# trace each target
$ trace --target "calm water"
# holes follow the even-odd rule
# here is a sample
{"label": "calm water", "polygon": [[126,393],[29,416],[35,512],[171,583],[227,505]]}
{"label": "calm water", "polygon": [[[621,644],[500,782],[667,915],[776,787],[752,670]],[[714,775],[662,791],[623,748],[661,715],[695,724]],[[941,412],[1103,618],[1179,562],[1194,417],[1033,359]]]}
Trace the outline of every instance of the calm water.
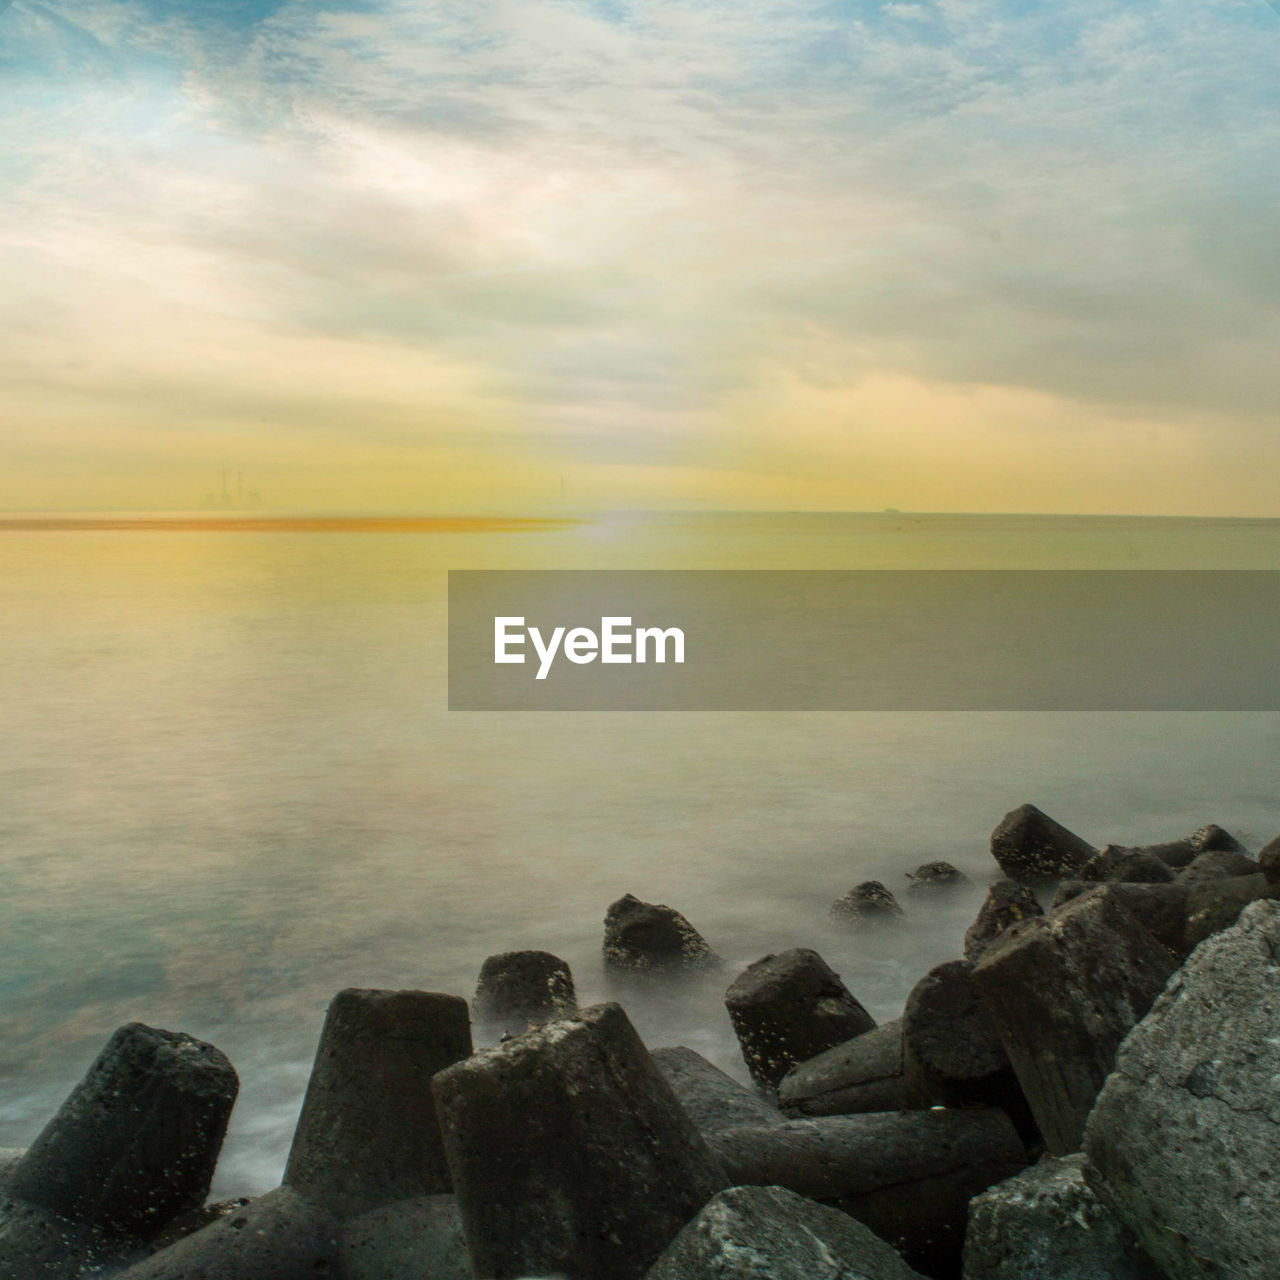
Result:
{"label": "calm water", "polygon": [[[1168,839],[1217,820],[1255,847],[1277,834],[1280,717],[1268,714],[449,714],[445,709],[445,570],[468,567],[1029,567],[1280,568],[1280,522],[881,516],[614,518],[541,533],[0,531],[0,948],[0,1146],[27,1144],[117,1024],[135,1018],[214,1040],[237,1064],[243,1087],[215,1188],[220,1195],[262,1191],[278,1182],[326,1003],[341,986],[414,986],[469,995],[485,955],[522,946],[551,949],[571,961],[583,1002],[611,995],[597,958],[604,907],[625,891],[681,907],[728,961],[729,973],[675,997],[623,1000],[650,1044],[685,1042],[744,1077],[720,998],[730,972],[771,949],[815,945],[877,1017],[892,1017],[924,969],[953,956],[993,867],[985,847],[990,828],[1008,808],[1030,799],[1097,844]],[[859,936],[833,928],[825,914],[831,899],[866,877],[905,890],[905,872],[935,857],[955,861],[976,883],[948,907],[907,902],[910,920],[896,935]]]}

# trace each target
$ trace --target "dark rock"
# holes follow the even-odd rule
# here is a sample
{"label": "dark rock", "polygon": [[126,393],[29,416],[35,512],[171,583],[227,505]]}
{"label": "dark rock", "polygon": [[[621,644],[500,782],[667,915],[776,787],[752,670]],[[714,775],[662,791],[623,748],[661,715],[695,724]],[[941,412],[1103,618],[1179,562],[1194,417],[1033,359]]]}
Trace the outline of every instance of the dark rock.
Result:
{"label": "dark rock", "polygon": [[1270,885],[1280,883],[1280,836],[1263,846],[1256,857],[1258,862]]}
{"label": "dark rock", "polygon": [[1244,845],[1228,832],[1216,824],[1210,824],[1198,830],[1190,839],[1192,845],[1200,852],[1220,850],[1247,853]]}
{"label": "dark rock", "polygon": [[606,913],[603,951],[605,964],[619,970],[635,972],[697,970],[721,963],[705,939],[680,912],[666,905],[645,903],[628,894],[611,904]]}
{"label": "dark rock", "polygon": [[830,910],[832,915],[855,924],[880,923],[900,920],[904,913],[894,896],[880,881],[868,881],[859,884],[833,903]]}
{"label": "dark rock", "polygon": [[641,1276],[686,1222],[727,1182],[705,1143],[619,1006],[607,1003],[534,1030],[450,1067],[432,1080],[466,1236],[477,1276],[500,1279],[557,1272],[593,1280],[625,1280]]}
{"label": "dark rock", "polygon": [[520,1034],[536,1025],[572,1014],[576,1008],[576,994],[570,969],[566,962],[547,952],[534,950],[503,953],[488,957],[482,966],[472,1007],[476,1026],[496,1040],[501,1033]]}
{"label": "dark rock", "polygon": [[397,1202],[372,1209],[342,1225],[339,1248],[341,1280],[472,1280],[473,1276],[456,1198],[450,1195],[436,1195]]}
{"label": "dark rock", "polygon": [[451,1187],[437,1119],[427,1083],[434,1074],[472,1052],[467,1004],[461,997],[427,992],[349,989],[337,993],[329,1007],[282,1183],[350,1213],[392,1201],[451,1191]]}
{"label": "dark rock", "polygon": [[692,1121],[704,1135],[735,1125],[780,1123],[784,1118],[779,1111],[756,1092],[745,1087],[694,1051],[683,1046],[654,1049],[651,1056]]}
{"label": "dark rock", "polygon": [[24,1201],[0,1198],[0,1280],[78,1280],[83,1275],[115,1273],[121,1265],[141,1256],[143,1251],[136,1240],[113,1233],[109,1234],[73,1221],[40,1206]]}
{"label": "dark rock", "polygon": [[793,1066],[875,1027],[875,1022],[815,950],[796,948],[758,960],[737,977],[727,990],[725,1002],[752,1078],[761,1085],[772,1090]]}
{"label": "dark rock", "polygon": [[9,1173],[5,1189],[8,1196],[35,1204],[91,1229],[141,1241],[155,1234],[177,1215],[200,1206],[206,1197],[238,1088],[236,1073],[224,1055],[211,1045],[185,1035],[130,1022],[116,1031],[64,1104]]}
{"label": "dark rock", "polygon": [[1019,1170],[1026,1164],[1025,1150],[1004,1111],[975,1108],[840,1116],[790,1121],[780,1126],[731,1129],[716,1135],[711,1142],[733,1183],[782,1187],[845,1211],[898,1249],[910,1265],[938,1280],[958,1276],[969,1200],[972,1196]]}
{"label": "dark rock", "polygon": [[964,1251],[964,1280],[1160,1280],[1159,1274],[1128,1231],[1086,1184],[1082,1175],[1083,1155],[1047,1159],[972,1199]]}
{"label": "dark rock", "polygon": [[850,1216],[778,1187],[734,1187],[717,1194],[684,1229],[649,1271],[647,1280],[922,1280],[891,1247]]}
{"label": "dark rock", "polygon": [[1200,854],[1177,874],[1179,882],[1186,884],[1201,883],[1230,877],[1255,875],[1263,872],[1260,864],[1249,856],[1232,850],[1211,850]]}
{"label": "dark rock", "polygon": [[1245,906],[1261,897],[1270,896],[1274,892],[1263,873],[1238,876],[1187,885],[1185,934],[1189,950],[1208,937],[1229,927],[1234,923]]}
{"label": "dark rock", "polygon": [[26,1148],[0,1148],[0,1194],[3,1194],[4,1185],[11,1169],[19,1162],[26,1152]]}
{"label": "dark rock", "polygon": [[210,1203],[178,1216],[157,1236],[148,1241],[148,1248],[151,1253],[157,1252],[222,1219],[239,1213],[252,1202],[249,1198],[241,1197]]}
{"label": "dark rock", "polygon": [[1144,884],[1120,882],[1094,883],[1068,880],[1059,886],[1051,910],[1055,912],[1062,906],[1086,892],[1105,895],[1120,903],[1163,945],[1180,959],[1192,949],[1186,935],[1188,887],[1181,884]]}
{"label": "dark rock", "polygon": [[964,955],[967,960],[975,961],[987,947],[1008,928],[1022,921],[1043,915],[1043,910],[1033,890],[1013,880],[1005,879],[992,884],[975,920],[966,932],[964,939]]}
{"label": "dark rock", "polygon": [[1050,1154],[1065,1155],[1078,1150],[1085,1120],[1111,1067],[1120,1041],[1149,1008],[1176,967],[1176,959],[1111,895],[1096,893],[1081,896],[1049,916],[1015,925],[976,963],[971,977],[997,1028]]}
{"label": "dark rock", "polygon": [[1032,805],[1025,804],[1005,815],[991,834],[991,852],[1006,877],[1027,884],[1047,883],[1077,875],[1086,862],[1097,852],[1092,846]]}
{"label": "dark rock", "polygon": [[913,875],[908,875],[909,882],[908,893],[915,895],[922,894],[926,895],[941,890],[948,890],[967,883],[969,878],[947,861],[934,861],[920,866]]}
{"label": "dark rock", "polygon": [[897,1110],[906,1107],[906,1089],[903,1074],[902,1021],[897,1019],[879,1026],[795,1066],[783,1078],[778,1088],[779,1106],[785,1115],[796,1117],[847,1114]]}
{"label": "dark rock", "polygon": [[249,1202],[242,1211],[221,1218],[128,1269],[119,1280],[314,1280],[318,1277],[338,1277],[341,1227],[338,1217],[290,1188],[281,1187]]}
{"label": "dark rock", "polygon": [[1280,1179],[1276,1178],[1275,1155],[1280,1139],[1280,1099],[1274,1083],[1280,1076],[1280,902],[1262,901],[1248,907],[1235,926],[1205,941],[1192,955],[1143,1020],[1127,1038],[1090,1119],[1084,1143],[1087,1182],[1135,1234],[1170,1280],[1273,1280],[1280,1251]]}
{"label": "dark rock", "polygon": [[1174,877],[1173,871],[1167,863],[1158,856],[1144,849],[1107,845],[1084,864],[1079,873],[1081,879],[1088,881],[1111,881],[1141,883],[1170,883]]}
{"label": "dark rock", "polygon": [[916,1107],[985,1105],[1004,1108],[1025,1140],[1034,1140],[1036,1133],[1032,1115],[995,1025],[983,1005],[970,974],[970,965],[964,961],[952,961],[935,967],[911,990],[902,1019],[903,1036],[902,1059],[908,1105]]}

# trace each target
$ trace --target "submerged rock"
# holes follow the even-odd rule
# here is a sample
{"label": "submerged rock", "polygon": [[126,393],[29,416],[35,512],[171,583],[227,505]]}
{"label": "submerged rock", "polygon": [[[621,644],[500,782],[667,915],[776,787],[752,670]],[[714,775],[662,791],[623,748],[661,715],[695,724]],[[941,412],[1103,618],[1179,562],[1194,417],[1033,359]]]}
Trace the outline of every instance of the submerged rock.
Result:
{"label": "submerged rock", "polygon": [[680,912],[666,905],[645,903],[627,893],[609,906],[606,914],[603,952],[606,965],[616,969],[631,972],[695,970],[717,965],[721,962],[705,939]]}
{"label": "submerged rock", "polygon": [[772,1091],[791,1067],[875,1027],[876,1023],[815,950],[796,948],[774,955],[768,955],[748,967],[730,986],[724,1000],[751,1076],[759,1084]]}
{"label": "submerged rock", "polygon": [[880,881],[869,881],[860,883],[833,903],[830,910],[833,916],[855,923],[877,923],[899,920],[905,914],[893,894]]}
{"label": "submerged rock", "polygon": [[432,1080],[469,1250],[477,1276],[515,1277],[559,1272],[592,1280],[634,1280],[642,1275],[682,1227],[727,1181],[701,1136],[618,1004],[603,1004],[543,1026],[447,1068]]}
{"label": "submerged rock", "polygon": [[922,1280],[890,1246],[850,1216],[778,1187],[733,1187],[717,1194],[681,1232],[651,1269],[646,1280],[777,1280]]}
{"label": "submerged rock", "polygon": [[1280,1139],[1280,1107],[1275,1086],[1280,1067],[1280,903],[1263,900],[1248,907],[1236,925],[1202,943],[1123,1045],[1085,1133],[1086,1177],[1096,1192],[1120,1217],[1171,1280],[1273,1280],[1280,1251],[1280,1179],[1276,1178],[1275,1155]]}
{"label": "submerged rock", "polygon": [[1077,875],[1098,850],[1031,804],[1025,804],[1008,813],[992,832],[990,846],[992,855],[1006,877],[1027,884],[1048,883]]}
{"label": "submerged rock", "polygon": [[1084,1182],[1082,1154],[1047,1159],[972,1199],[964,1251],[964,1280],[1161,1280],[1157,1272],[1130,1233]]}
{"label": "submerged rock", "polygon": [[1033,890],[1013,880],[1005,879],[992,884],[975,920],[964,935],[964,958],[975,962],[983,951],[1007,929],[1022,921],[1043,915],[1043,910]]}
{"label": "submerged rock", "polygon": [[926,895],[939,891],[947,890],[968,883],[968,877],[947,861],[934,861],[920,866],[915,873],[908,875],[909,882],[908,893],[915,895]]}
{"label": "submerged rock", "polygon": [[573,1014],[576,1008],[576,994],[570,969],[566,962],[545,951],[528,950],[498,954],[487,958],[481,968],[472,1007],[476,1025],[496,1040],[501,1033],[520,1034],[535,1025]]}

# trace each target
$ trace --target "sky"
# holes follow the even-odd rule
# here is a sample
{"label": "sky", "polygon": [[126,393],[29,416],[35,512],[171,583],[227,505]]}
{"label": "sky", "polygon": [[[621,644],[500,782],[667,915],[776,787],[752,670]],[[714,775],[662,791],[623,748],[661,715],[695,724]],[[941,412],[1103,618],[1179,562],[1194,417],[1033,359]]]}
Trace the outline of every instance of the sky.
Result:
{"label": "sky", "polygon": [[1021,511],[1280,516],[1280,251],[1280,12],[1262,0],[464,0],[0,0],[0,510],[191,509],[228,499],[280,511],[537,511],[571,507]]}

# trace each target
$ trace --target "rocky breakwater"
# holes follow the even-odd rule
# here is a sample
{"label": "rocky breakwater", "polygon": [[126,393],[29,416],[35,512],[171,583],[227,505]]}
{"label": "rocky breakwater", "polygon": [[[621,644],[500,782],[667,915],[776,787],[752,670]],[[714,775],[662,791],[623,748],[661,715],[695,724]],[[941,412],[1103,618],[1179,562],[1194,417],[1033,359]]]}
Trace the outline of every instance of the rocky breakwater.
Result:
{"label": "rocky breakwater", "polygon": [[[733,1078],[687,1047],[647,1048],[619,1002],[579,1008],[570,968],[550,952],[503,953],[484,962],[473,1006],[457,995],[419,991],[343,990],[330,1004],[281,1186],[255,1199],[205,1204],[238,1082],[231,1064],[211,1044],[137,1023],[120,1028],[28,1152],[0,1152],[0,1280],[113,1276],[135,1280],[657,1280],[1268,1280],[1276,1274],[1280,1188],[1271,1165],[1280,1119],[1273,1082],[1280,1077],[1280,843],[1253,857],[1216,825],[1160,846],[1091,845],[1037,809],[1023,805],[997,826],[990,845],[1002,873],[951,960],[918,976],[900,1016],[877,1025],[829,963],[808,947],[768,955],[727,980],[725,1021],[739,1036],[742,1079]],[[608,910],[604,946],[605,969],[677,994],[692,975],[718,983],[716,951],[679,912],[625,897]],[[910,875],[908,919],[965,883],[965,872],[935,862]],[[856,912],[858,946],[872,950],[881,934]],[[473,1050],[472,1018],[497,1045]]]}

